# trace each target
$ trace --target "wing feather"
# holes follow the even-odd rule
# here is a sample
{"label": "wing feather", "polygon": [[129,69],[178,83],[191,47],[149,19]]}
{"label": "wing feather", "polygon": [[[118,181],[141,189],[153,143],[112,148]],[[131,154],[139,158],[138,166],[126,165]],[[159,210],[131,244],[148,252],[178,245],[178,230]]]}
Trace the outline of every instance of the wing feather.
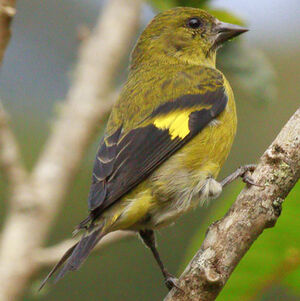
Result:
{"label": "wing feather", "polygon": [[[120,128],[108,138],[102,140],[95,162],[93,173],[94,175],[89,197],[89,207],[95,216],[99,216],[106,208],[110,206],[137,185],[148,176],[161,164],[171,156],[175,152],[201,131],[207,124],[221,113],[225,109],[228,99],[223,87],[219,87],[214,91],[209,91],[204,94],[186,95],[174,100],[172,100],[156,108],[140,126],[121,136],[122,128]],[[186,121],[189,129],[180,129],[183,118],[177,119],[177,114],[186,114]]]}

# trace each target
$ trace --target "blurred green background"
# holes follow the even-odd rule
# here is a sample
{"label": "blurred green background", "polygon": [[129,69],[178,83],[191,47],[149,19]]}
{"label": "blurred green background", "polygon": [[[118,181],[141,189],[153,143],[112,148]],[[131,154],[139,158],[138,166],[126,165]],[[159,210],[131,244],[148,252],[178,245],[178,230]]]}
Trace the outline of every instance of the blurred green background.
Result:
{"label": "blurred green background", "polygon": [[[219,51],[218,66],[229,78],[236,96],[239,122],[238,131],[233,150],[219,178],[223,177],[240,165],[255,162],[270,143],[283,125],[299,106],[300,84],[300,23],[297,11],[300,12],[300,2],[296,0],[276,1],[233,1],[154,0],[145,5],[142,16],[143,27],[157,11],[179,5],[206,6],[222,20],[245,23],[251,30],[240,40],[231,43]],[[71,83],[72,68],[76,62],[78,45],[77,30],[81,23],[92,28],[105,1],[95,0],[71,0],[51,1],[24,0],[18,2],[18,12],[13,25],[13,37],[9,46],[0,78],[2,100],[11,117],[14,130],[19,140],[27,167],[32,167],[50,131],[51,123],[57,112],[56,107],[64,97]],[[40,294],[36,293],[37,285],[49,269],[44,269],[34,280],[25,295],[24,300],[149,300],[162,300],[167,292],[163,284],[161,275],[150,253],[138,239],[130,239],[111,245],[92,255],[79,272],[70,274],[55,286],[48,286]],[[275,228],[266,231],[252,247],[233,274],[218,300],[300,300],[300,218],[300,187],[299,182],[284,204],[282,214]],[[200,208],[178,221],[175,226],[161,231],[158,235],[159,248],[166,264],[171,272],[179,274],[201,244],[207,226],[213,221],[222,217],[242,187],[241,182],[229,186],[220,198],[207,207]],[[97,145],[96,141],[87,153],[67,199],[48,240],[48,246],[70,237],[73,228],[87,213],[86,199],[89,187],[93,160]],[[6,185],[0,176],[0,224],[5,216]],[[121,77],[126,77],[126,63]]]}

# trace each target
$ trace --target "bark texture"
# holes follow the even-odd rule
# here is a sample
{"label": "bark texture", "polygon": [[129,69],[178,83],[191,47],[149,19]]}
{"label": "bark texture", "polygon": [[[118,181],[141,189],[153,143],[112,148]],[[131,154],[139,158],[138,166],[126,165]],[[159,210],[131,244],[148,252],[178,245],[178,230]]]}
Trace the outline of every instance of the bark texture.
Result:
{"label": "bark texture", "polygon": [[252,175],[254,182],[264,187],[254,186],[244,188],[230,209],[222,219],[212,224],[207,231],[205,239],[202,245],[179,279],[179,286],[182,290],[173,288],[166,297],[164,301],[208,301],[215,300],[239,262],[260,234],[266,229],[274,226],[280,215],[283,201],[299,179],[300,173],[300,107],[283,128],[277,137],[261,157],[256,169]]}

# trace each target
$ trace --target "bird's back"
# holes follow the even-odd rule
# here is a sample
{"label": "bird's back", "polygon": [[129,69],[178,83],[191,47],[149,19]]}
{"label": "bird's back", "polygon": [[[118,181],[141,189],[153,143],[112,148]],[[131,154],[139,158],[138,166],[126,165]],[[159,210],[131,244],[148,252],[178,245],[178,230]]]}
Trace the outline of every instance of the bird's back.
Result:
{"label": "bird's back", "polygon": [[150,65],[142,66],[138,70],[134,70],[129,73],[128,79],[123,88],[117,102],[114,106],[108,122],[106,134],[110,134],[115,131],[122,124],[124,132],[137,126],[153,111],[160,105],[168,101],[174,100],[184,94],[204,94],[208,91],[212,91],[224,85],[224,77],[221,72],[216,69],[211,67],[185,64],[169,64],[163,62]]}

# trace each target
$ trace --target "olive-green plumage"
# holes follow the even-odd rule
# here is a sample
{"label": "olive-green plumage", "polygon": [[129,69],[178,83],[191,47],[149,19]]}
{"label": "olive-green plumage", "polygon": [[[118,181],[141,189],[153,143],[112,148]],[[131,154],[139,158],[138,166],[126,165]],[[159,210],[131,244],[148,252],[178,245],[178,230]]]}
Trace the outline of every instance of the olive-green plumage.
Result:
{"label": "olive-green plumage", "polygon": [[[199,192],[202,188],[201,182],[205,183],[207,178],[216,177],[229,153],[236,130],[236,116],[234,100],[231,88],[221,72],[209,67],[178,63],[174,65],[158,65],[155,69],[157,73],[154,77],[152,65],[146,66],[136,74],[131,74],[120,98],[113,111],[107,126],[109,134],[114,132],[119,126],[123,125],[124,131],[128,131],[139,126],[140,122],[158,106],[171,99],[175,99],[186,94],[195,94],[202,95],[209,91],[214,91],[220,87],[224,88],[229,97],[226,109],[217,119],[207,126],[194,138],[154,171],[151,175],[113,206],[105,211],[102,216],[107,219],[104,224],[115,229],[132,229],[147,228],[143,220],[146,219],[152,229],[162,226],[164,217],[176,217],[192,207],[188,206],[189,197],[181,198],[182,194],[195,194],[196,201],[201,199]],[[204,105],[200,104],[193,107],[193,111],[201,110]],[[184,111],[187,123],[190,111],[185,108]],[[132,88],[134,89],[135,99],[131,103]],[[139,81],[138,76],[147,81],[138,85]],[[113,217],[112,221],[114,225],[110,226],[110,217]],[[172,222],[174,218],[165,222]],[[149,214],[154,215],[150,219]],[[180,131],[180,124],[177,130]],[[203,199],[208,199],[206,195]]]}
{"label": "olive-green plumage", "polygon": [[[87,234],[71,249],[52,271],[49,276],[69,257],[58,276],[58,280],[69,270],[77,269],[98,241],[106,234],[112,231],[127,229],[139,231],[146,244],[150,247],[157,259],[154,248],[151,244],[153,240],[152,230],[168,225],[184,213],[207,200],[217,197],[222,191],[221,185],[215,180],[230,151],[236,130],[236,110],[232,91],[228,82],[224,76],[215,66],[217,49],[221,43],[247,30],[237,26],[220,22],[205,11],[193,8],[174,8],[156,16],[141,35],[133,52],[128,79],[124,86],[119,99],[113,108],[104,137],[100,144],[93,171],[93,182],[89,198],[90,216],[80,224],[79,228],[88,228]],[[169,274],[163,270],[164,275],[167,279]]]}

